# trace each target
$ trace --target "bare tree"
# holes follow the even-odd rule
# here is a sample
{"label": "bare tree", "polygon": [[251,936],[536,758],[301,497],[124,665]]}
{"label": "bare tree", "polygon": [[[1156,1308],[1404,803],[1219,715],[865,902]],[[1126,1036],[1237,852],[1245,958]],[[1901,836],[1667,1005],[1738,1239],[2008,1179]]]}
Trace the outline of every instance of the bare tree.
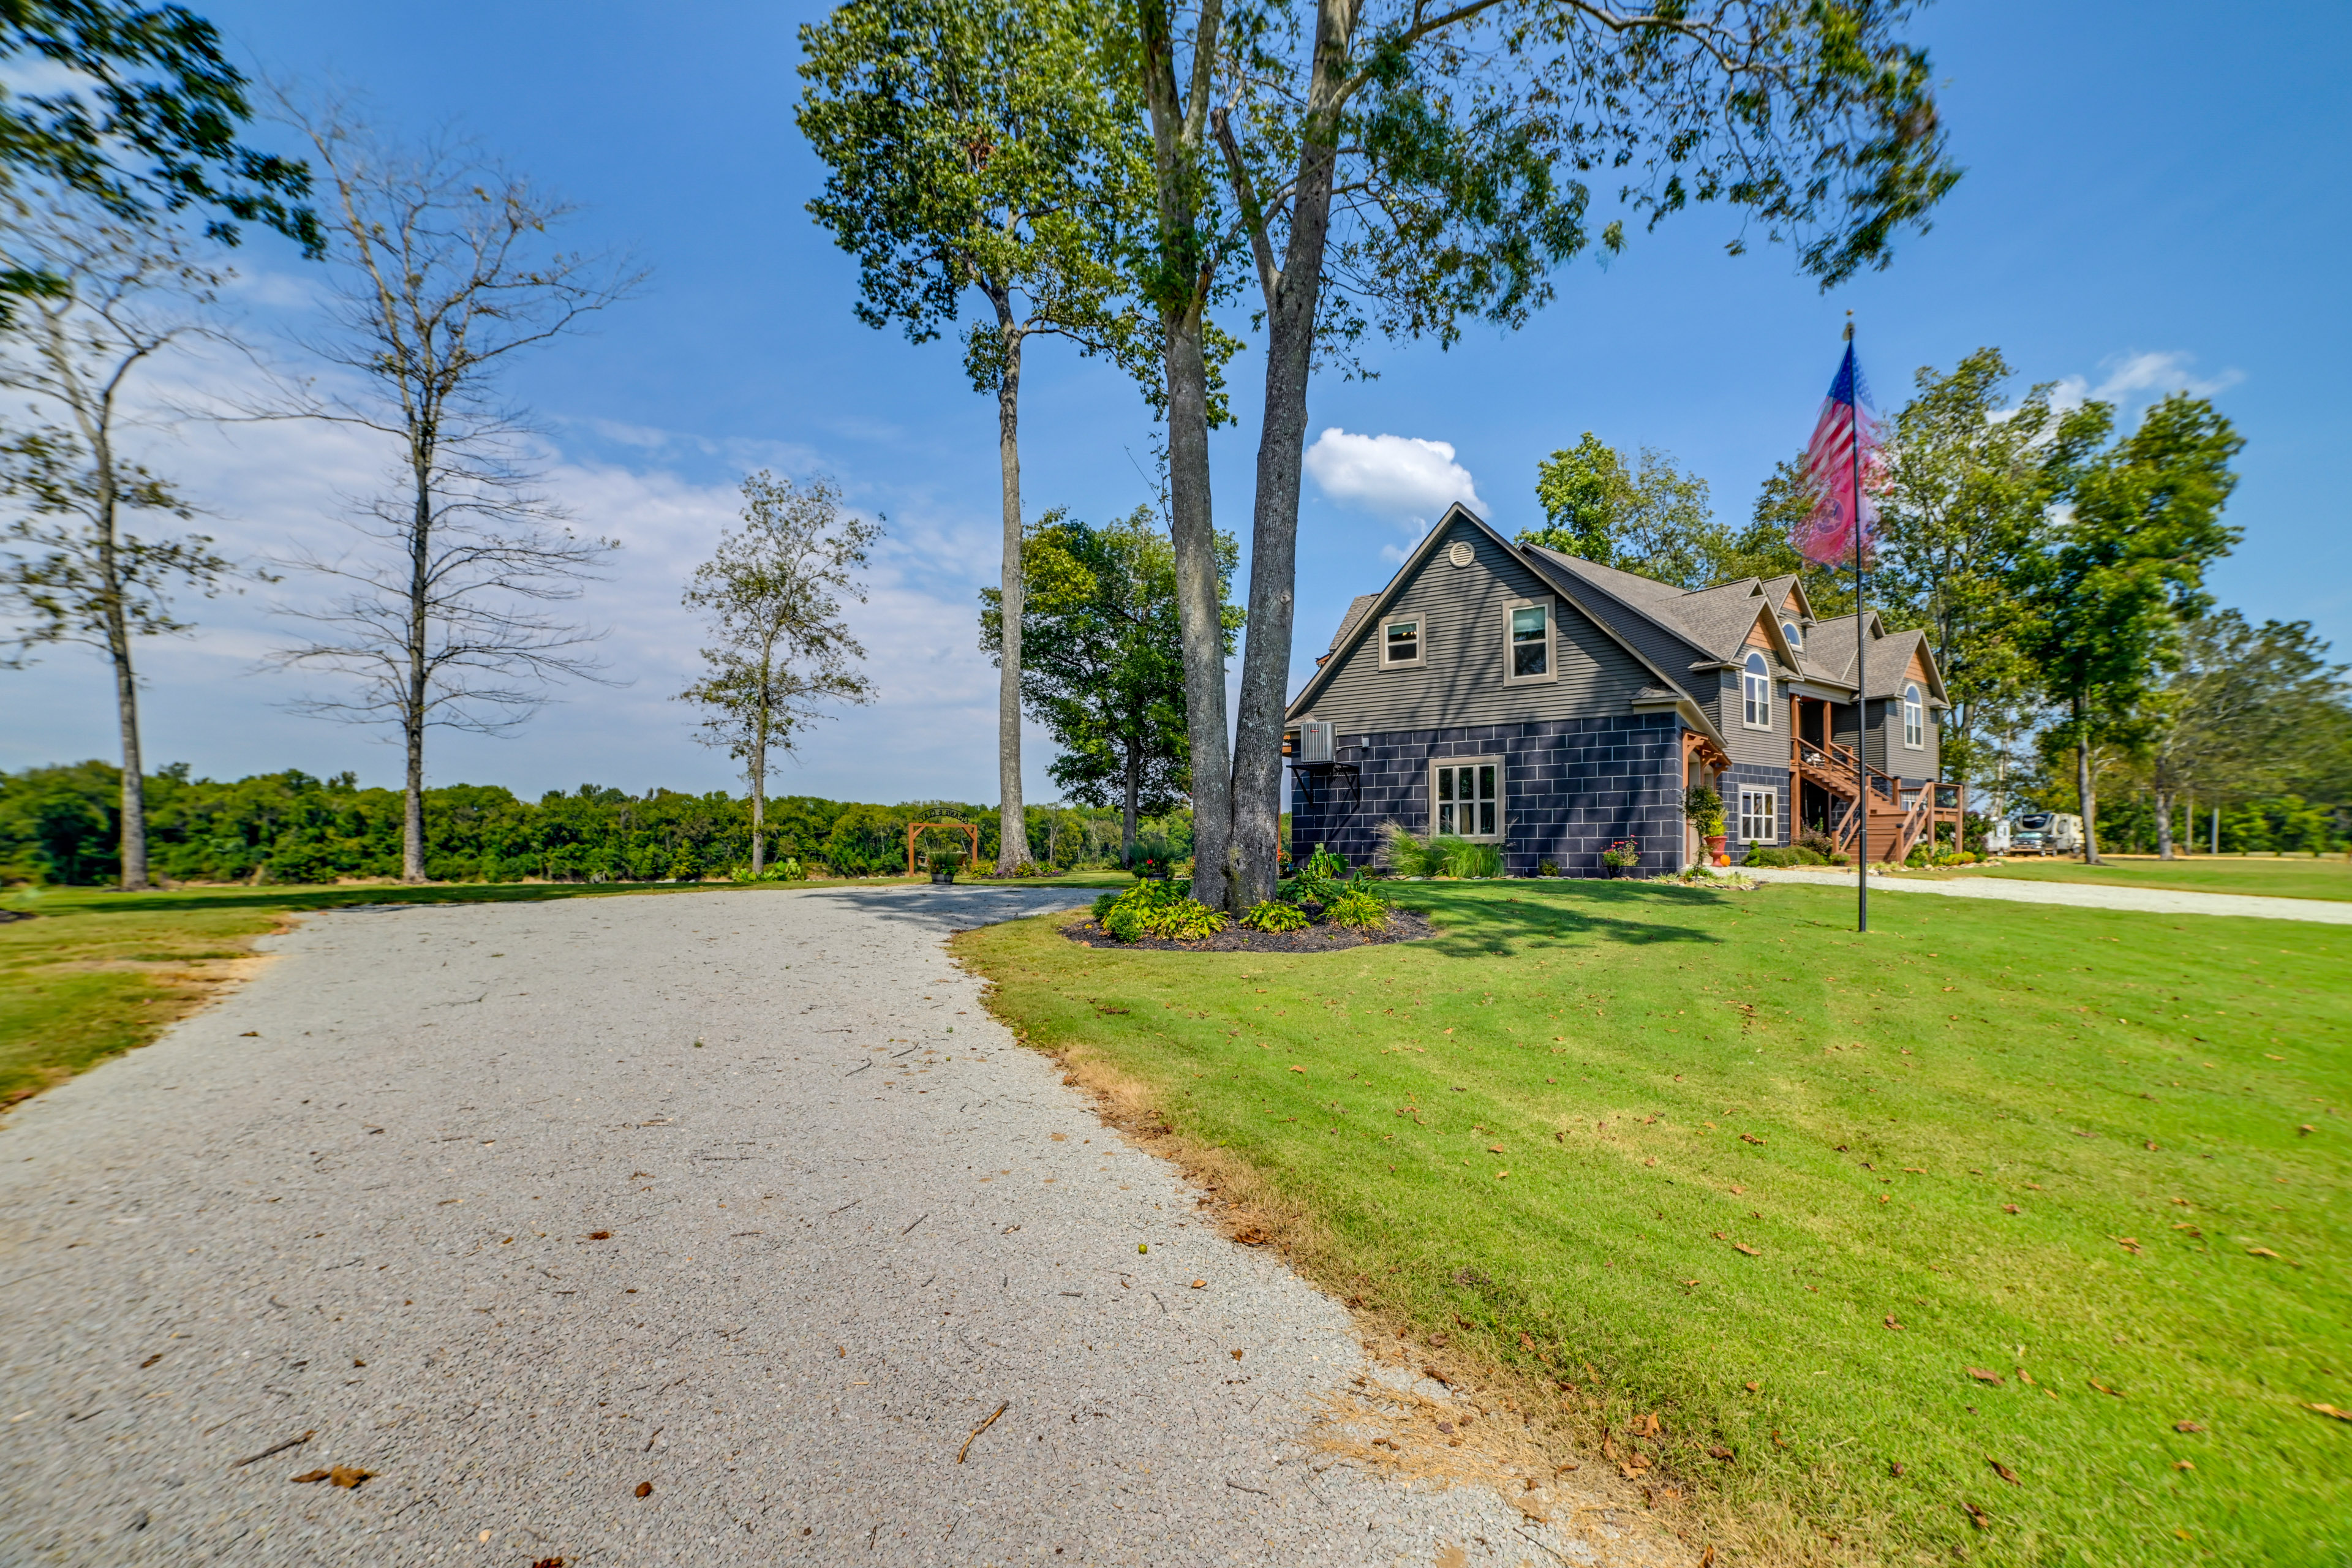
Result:
{"label": "bare tree", "polygon": [[717,646],[701,650],[710,670],[677,697],[706,709],[700,739],[745,761],[750,789],[752,873],[764,867],[764,795],[769,750],[792,751],[797,730],[824,714],[818,704],[827,701],[871,702],[873,682],[855,667],[865,652],[840,618],[841,595],[865,602],[865,589],[856,577],[884,525],[846,510],[837,486],[822,478],[800,486],[763,470],[743,479],[743,531],[722,534],[712,558],[698,567],[683,599],[688,607],[706,612]]}
{"label": "bare tree", "polygon": [[356,683],[349,696],[299,700],[300,710],[348,721],[397,725],[406,748],[403,879],[425,879],[422,801],[425,731],[437,726],[486,734],[509,733],[551,699],[550,683],[602,668],[587,648],[601,635],[560,612],[616,542],[574,531],[570,515],[540,489],[525,416],[496,395],[499,375],[518,354],[551,342],[633,291],[645,276],[622,257],[555,249],[548,232],[573,212],[467,144],[437,142],[412,150],[384,145],[339,105],[307,111],[281,99],[281,110],[313,149],[337,284],[326,331],[300,346],[345,374],[304,383],[254,417],[320,419],[383,437],[395,450],[386,489],[356,503],[352,522],[365,542],[336,558],[307,551],[288,563],[334,584],[328,605],[286,612],[315,627],[314,638],[272,654],[277,666],[332,671]]}
{"label": "bare tree", "polygon": [[17,665],[38,645],[76,642],[100,650],[112,666],[121,758],[120,848],[121,887],[144,889],[150,885],[134,644],[137,638],[187,632],[193,624],[175,618],[167,595],[175,584],[213,595],[237,569],[203,534],[150,540],[126,531],[126,523],[142,511],[186,521],[195,514],[167,480],[123,455],[121,442],[140,421],[123,405],[133,377],[177,342],[218,331],[203,316],[220,278],[191,258],[173,233],[117,219],[92,203],[46,194],[38,199],[8,199],[9,219],[0,237],[0,269],[46,279],[42,288],[18,294],[0,353],[0,387],[26,396],[30,427],[0,442],[0,489],[21,509],[6,523],[0,599],[11,607]]}

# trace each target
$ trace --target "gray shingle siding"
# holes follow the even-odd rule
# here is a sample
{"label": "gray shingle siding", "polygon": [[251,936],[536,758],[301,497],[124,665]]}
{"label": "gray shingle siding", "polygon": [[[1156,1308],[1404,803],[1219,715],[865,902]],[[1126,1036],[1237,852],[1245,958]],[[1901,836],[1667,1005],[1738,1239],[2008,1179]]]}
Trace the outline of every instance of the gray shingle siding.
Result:
{"label": "gray shingle siding", "polygon": [[[1380,618],[1331,657],[1341,663],[1312,701],[1311,717],[1334,722],[1343,733],[1520,722],[1622,712],[1633,695],[1650,681],[1639,663],[1480,529],[1456,522]],[[1518,599],[1542,599],[1554,603],[1556,679],[1549,682],[1505,684],[1505,606]],[[1385,623],[1415,615],[1423,618],[1422,660],[1417,667],[1384,668],[1380,661]],[[1468,567],[1454,567],[1445,553],[1455,540],[1470,542],[1475,554]]]}
{"label": "gray shingle siding", "polygon": [[1497,755],[1504,757],[1505,870],[1530,876],[1549,858],[1567,876],[1602,877],[1601,853],[1612,842],[1631,837],[1642,845],[1641,872],[1653,875],[1680,868],[1683,846],[1680,791],[1682,723],[1671,713],[1625,713],[1500,724],[1339,733],[1338,766],[1295,771],[1291,809],[1291,854],[1302,858],[1321,844],[1359,866],[1374,862],[1383,844],[1383,825],[1393,821],[1420,835],[1430,831],[1430,764],[1448,757]]}
{"label": "gray shingle siding", "polygon": [[1712,714],[1725,740],[1732,763],[1762,766],[1780,764],[1785,773],[1790,750],[1786,685],[1775,666],[1769,707],[1769,729],[1748,729],[1743,721],[1742,671],[1735,668],[1718,672],[1716,711]]}

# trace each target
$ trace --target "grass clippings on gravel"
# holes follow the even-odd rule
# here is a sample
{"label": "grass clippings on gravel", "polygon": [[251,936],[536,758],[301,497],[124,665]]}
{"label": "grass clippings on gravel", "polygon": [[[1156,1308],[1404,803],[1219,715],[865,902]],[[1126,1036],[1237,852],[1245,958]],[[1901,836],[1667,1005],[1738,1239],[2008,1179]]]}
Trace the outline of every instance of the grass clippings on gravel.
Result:
{"label": "grass clippings on gravel", "polygon": [[[1737,894],[1653,885],[1510,883],[1399,889],[1439,924],[1433,940],[1310,955],[1164,953],[1071,943],[1048,918],[962,934],[957,951],[996,983],[991,1005],[1025,1038],[1153,1108],[1172,1148],[1251,1173],[1272,1215],[1295,1215],[1293,1261],[1375,1319],[1507,1372],[1689,1489],[1714,1538],[1785,1561],[2139,1563],[2345,1560],[2352,1546],[2340,1481],[2352,1467],[2352,1426],[2315,1407],[2352,1408],[2352,1281],[2347,1281],[2352,931],[2273,922],[1937,900],[1927,910],[1881,909],[1864,939],[1844,893],[1790,885]],[[1627,1430],[1654,1410],[1658,1436]]]}

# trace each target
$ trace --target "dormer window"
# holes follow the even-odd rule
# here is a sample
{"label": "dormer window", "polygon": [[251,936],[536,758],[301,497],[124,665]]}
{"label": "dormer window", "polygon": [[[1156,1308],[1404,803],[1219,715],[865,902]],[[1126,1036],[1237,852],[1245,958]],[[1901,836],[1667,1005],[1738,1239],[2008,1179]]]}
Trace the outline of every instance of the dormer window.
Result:
{"label": "dormer window", "polygon": [[1384,667],[1416,666],[1422,663],[1422,637],[1423,623],[1419,617],[1390,620],[1384,624],[1381,648],[1381,662]]}
{"label": "dormer window", "polygon": [[1784,636],[1792,648],[1801,649],[1803,643],[1802,631],[1794,621],[1782,621],[1781,626]]}
{"label": "dormer window", "polygon": [[1768,662],[1761,651],[1751,651],[1747,658],[1742,679],[1743,695],[1743,726],[1749,728],[1769,730],[1770,726],[1771,686]]}

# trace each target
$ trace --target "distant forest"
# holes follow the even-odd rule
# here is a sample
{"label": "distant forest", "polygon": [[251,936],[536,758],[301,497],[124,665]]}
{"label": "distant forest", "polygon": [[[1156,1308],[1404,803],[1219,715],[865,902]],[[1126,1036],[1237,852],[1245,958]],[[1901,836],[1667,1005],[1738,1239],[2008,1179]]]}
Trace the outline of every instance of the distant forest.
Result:
{"label": "distant forest", "polygon": [[[436,880],[656,881],[726,875],[750,862],[750,803],[740,795],[653,790],[642,795],[588,784],[527,802],[502,786],[459,784],[425,791],[426,873]],[[174,882],[326,883],[340,878],[397,878],[401,869],[402,792],[361,786],[352,773],[321,779],[293,769],[226,783],[191,777],[184,764],[148,776],[149,828],[153,872]],[[112,883],[118,877],[120,774],[112,764],[93,761],[0,774],[0,879],[80,885]],[[982,860],[996,858],[999,816],[992,804],[931,801],[887,805],[787,795],[769,798],[765,813],[768,859],[798,858],[810,875],[875,876],[904,872],[907,825],[919,820],[962,820],[979,828]],[[1120,840],[1118,813],[1107,807],[1026,806],[1031,855],[1048,865],[1072,867],[1116,862]],[[1140,847],[1168,859],[1191,853],[1190,822],[1181,813],[1146,821]],[[962,834],[929,832],[924,843],[941,851],[962,846]]]}

